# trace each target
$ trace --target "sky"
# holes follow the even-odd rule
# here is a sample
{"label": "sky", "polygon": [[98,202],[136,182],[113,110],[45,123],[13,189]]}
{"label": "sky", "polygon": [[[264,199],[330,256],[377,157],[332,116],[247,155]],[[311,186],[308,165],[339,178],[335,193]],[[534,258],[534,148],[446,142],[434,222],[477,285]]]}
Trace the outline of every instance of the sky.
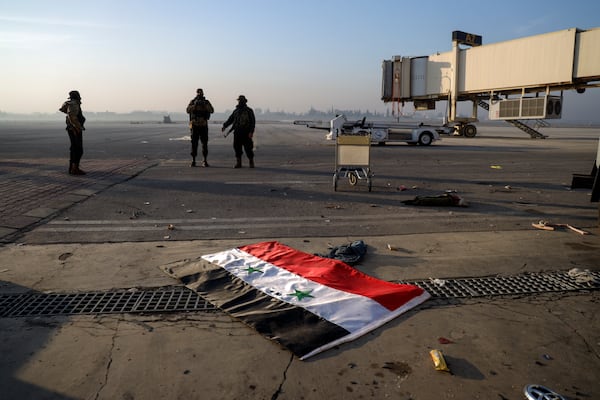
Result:
{"label": "sky", "polygon": [[[385,111],[388,106],[381,101],[381,62],[396,55],[421,56],[452,50],[451,34],[454,29],[481,35],[485,44],[571,28],[590,29],[600,26],[600,3],[587,0],[506,0],[493,2],[443,1],[424,2],[397,0],[245,0],[193,1],[113,0],[66,2],[22,0],[0,2],[0,111],[12,113],[54,113],[72,90],[80,90],[85,110],[100,112],[162,111],[182,113],[198,87],[202,88],[217,112],[233,109],[238,94],[244,94],[253,108],[302,113],[313,107],[320,110],[341,109]],[[600,88],[589,90],[577,100],[597,114]]]}

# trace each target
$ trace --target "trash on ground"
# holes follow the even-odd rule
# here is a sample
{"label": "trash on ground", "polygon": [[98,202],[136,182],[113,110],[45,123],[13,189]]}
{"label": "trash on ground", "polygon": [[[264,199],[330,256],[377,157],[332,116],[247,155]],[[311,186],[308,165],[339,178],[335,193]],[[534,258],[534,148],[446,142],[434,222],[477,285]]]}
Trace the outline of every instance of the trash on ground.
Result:
{"label": "trash on ground", "polygon": [[568,224],[558,224],[552,223],[548,221],[541,220],[537,223],[532,223],[532,226],[538,229],[545,230],[553,231],[557,228],[565,228],[582,235],[586,235],[591,234],[586,231]]}
{"label": "trash on ground", "polygon": [[430,355],[433,361],[435,369],[439,371],[451,372],[444,358],[443,354],[440,350],[434,349],[430,351]]}
{"label": "trash on ground", "polygon": [[393,251],[397,251],[397,248],[388,243],[387,246],[388,250]]}
{"label": "trash on ground", "polygon": [[354,265],[362,260],[367,251],[367,246],[362,240],[358,240],[348,244],[331,247],[329,253],[325,254],[315,254],[321,257],[328,258],[336,259],[346,263],[350,265]]}
{"label": "trash on ground", "polygon": [[172,224],[169,224],[167,227],[168,230],[174,230],[175,228],[176,227]]}
{"label": "trash on ground", "polygon": [[529,400],[539,400],[543,399],[560,400],[566,400],[566,398],[562,396],[550,389],[546,387],[539,385],[535,384],[531,384],[524,387],[524,393],[525,397]]}
{"label": "trash on ground", "polygon": [[431,283],[439,287],[441,287],[445,286],[446,282],[445,280],[436,278],[429,278]]}
{"label": "trash on ground", "polygon": [[402,201],[403,204],[410,205],[433,206],[450,206],[467,207],[468,203],[461,197],[455,193],[446,193],[436,196],[417,196],[411,200],[406,200]]}
{"label": "trash on ground", "polygon": [[450,344],[454,343],[453,341],[444,337],[439,337],[438,340],[439,343],[442,344]]}
{"label": "trash on ground", "polygon": [[498,165],[491,165],[490,168],[495,169],[502,169],[502,166]]}
{"label": "trash on ground", "polygon": [[598,283],[590,271],[587,269],[582,270],[578,268],[574,268],[568,271],[568,276],[574,279],[576,283]]}

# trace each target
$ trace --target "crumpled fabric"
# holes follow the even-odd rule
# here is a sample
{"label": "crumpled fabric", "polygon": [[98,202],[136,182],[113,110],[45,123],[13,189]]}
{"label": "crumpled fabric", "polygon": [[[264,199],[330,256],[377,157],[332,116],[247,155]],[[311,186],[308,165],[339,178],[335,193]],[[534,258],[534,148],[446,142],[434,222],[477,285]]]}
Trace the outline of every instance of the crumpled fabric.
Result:
{"label": "crumpled fabric", "polygon": [[330,249],[329,253],[325,254],[315,254],[321,257],[328,258],[336,259],[346,263],[350,265],[354,265],[360,262],[364,257],[367,252],[367,246],[362,240],[358,240],[351,243],[344,245],[336,246]]}
{"label": "crumpled fabric", "polygon": [[441,195],[435,196],[417,196],[411,200],[405,200],[401,202],[404,204],[409,205],[432,206],[448,206],[467,207],[468,203],[461,197],[454,193],[446,193]]}

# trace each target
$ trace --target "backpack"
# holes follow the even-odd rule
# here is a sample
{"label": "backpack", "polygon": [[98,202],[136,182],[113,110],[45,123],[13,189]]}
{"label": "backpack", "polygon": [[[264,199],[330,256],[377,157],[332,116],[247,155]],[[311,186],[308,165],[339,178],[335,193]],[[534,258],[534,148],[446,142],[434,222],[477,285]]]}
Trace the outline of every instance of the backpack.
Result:
{"label": "backpack", "polygon": [[243,107],[245,108],[242,108],[238,111],[236,129],[245,130],[250,130],[252,129],[252,125],[251,110],[247,107]]}

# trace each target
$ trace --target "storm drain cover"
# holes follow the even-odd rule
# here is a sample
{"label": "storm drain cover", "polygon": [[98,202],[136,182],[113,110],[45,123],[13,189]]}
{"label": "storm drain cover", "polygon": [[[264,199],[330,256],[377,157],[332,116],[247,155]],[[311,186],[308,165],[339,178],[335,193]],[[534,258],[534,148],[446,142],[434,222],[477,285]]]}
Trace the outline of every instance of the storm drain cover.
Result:
{"label": "storm drain cover", "polygon": [[48,316],[53,315],[95,314],[126,313],[154,313],[196,311],[215,311],[215,307],[209,303],[196,293],[184,287],[170,287],[164,288],[89,292],[64,294],[50,293],[28,293],[5,295],[0,295],[0,317]]}
{"label": "storm drain cover", "polygon": [[588,290],[600,289],[600,271],[584,271],[575,273],[571,271],[536,273],[531,273],[509,276],[498,276],[474,278],[442,279],[414,280],[397,282],[413,284],[420,287],[430,293],[433,298],[457,298],[528,294]]}
{"label": "storm drain cover", "polygon": [[[48,293],[32,292],[17,294],[0,294],[0,317],[20,317],[87,314],[148,313],[184,312],[214,312],[218,309],[193,291],[185,287],[170,287],[88,292],[78,293]],[[536,293],[593,290],[600,288],[600,271],[585,271],[577,275],[567,272],[530,273],[512,276],[499,276],[475,278],[411,280],[396,282],[416,285],[429,292],[432,298],[444,299],[510,295],[536,294]]]}

